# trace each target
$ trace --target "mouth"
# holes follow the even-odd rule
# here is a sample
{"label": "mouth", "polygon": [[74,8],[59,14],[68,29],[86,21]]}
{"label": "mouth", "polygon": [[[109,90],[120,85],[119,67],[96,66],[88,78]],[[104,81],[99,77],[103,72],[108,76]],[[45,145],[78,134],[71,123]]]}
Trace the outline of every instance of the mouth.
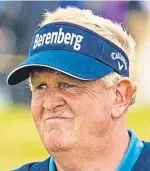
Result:
{"label": "mouth", "polygon": [[71,113],[65,112],[59,111],[61,112],[50,113],[46,113],[48,114],[44,115],[44,120],[49,121],[65,121],[73,119],[73,115],[72,117]]}
{"label": "mouth", "polygon": [[56,119],[65,120],[70,118],[62,117],[51,117],[46,120],[58,120]]}
{"label": "mouth", "polygon": [[46,119],[48,120],[47,121],[51,122],[56,121],[66,121],[70,119],[71,118],[63,117],[50,117]]}

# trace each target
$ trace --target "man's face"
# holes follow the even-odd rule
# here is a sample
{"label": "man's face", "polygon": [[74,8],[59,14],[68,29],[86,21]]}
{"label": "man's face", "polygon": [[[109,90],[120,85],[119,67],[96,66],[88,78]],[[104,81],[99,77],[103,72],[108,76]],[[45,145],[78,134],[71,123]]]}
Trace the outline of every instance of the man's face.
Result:
{"label": "man's face", "polygon": [[77,79],[67,76],[59,72],[53,71],[38,71],[33,73],[31,77],[32,95],[31,109],[35,123],[42,141],[48,152],[66,151],[77,148],[83,148],[103,137],[111,128],[112,117],[111,116],[112,106],[114,99],[114,92],[113,88],[109,89],[104,89],[100,80],[92,81],[81,81]]}

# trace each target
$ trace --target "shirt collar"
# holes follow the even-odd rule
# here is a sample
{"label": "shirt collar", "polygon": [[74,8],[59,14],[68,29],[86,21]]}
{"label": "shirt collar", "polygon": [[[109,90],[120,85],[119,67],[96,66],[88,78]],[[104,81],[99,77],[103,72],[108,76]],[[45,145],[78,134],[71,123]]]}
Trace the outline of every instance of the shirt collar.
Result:
{"label": "shirt collar", "polygon": [[52,157],[50,157],[49,170],[50,171],[57,171],[56,166],[54,160],[54,158]]}
{"label": "shirt collar", "polygon": [[[132,130],[128,130],[128,131],[130,138],[130,142],[127,150],[117,170],[118,171],[131,171],[131,169],[132,169],[134,165],[141,153],[143,149],[143,143],[136,135]],[[51,156],[49,166],[49,171],[57,171],[56,166],[54,160],[53,156],[52,158]]]}
{"label": "shirt collar", "polygon": [[141,153],[143,149],[144,145],[143,143],[136,135],[132,130],[128,130],[128,131],[130,138],[130,142],[127,150],[117,170],[118,171],[131,171],[131,169],[132,169],[134,165]]}

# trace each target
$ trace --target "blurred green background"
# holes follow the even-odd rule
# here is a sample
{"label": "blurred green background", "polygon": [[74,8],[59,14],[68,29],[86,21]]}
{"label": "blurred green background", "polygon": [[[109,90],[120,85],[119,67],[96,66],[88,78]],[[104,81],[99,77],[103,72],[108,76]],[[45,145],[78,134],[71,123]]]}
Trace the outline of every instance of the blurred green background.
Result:
{"label": "blurred green background", "polygon": [[33,122],[32,117],[30,113],[29,107],[28,105],[18,106],[17,105],[10,108],[7,109],[7,110],[0,114],[0,171],[7,171],[16,168],[25,163],[28,162],[41,160],[47,157],[48,155],[43,146],[41,142]]}

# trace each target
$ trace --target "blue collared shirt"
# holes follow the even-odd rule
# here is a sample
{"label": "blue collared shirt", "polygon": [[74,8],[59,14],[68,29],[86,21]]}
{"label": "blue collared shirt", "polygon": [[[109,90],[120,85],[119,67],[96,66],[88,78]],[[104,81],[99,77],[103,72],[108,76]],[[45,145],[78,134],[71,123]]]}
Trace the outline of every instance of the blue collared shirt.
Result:
{"label": "blue collared shirt", "polygon": [[[127,150],[117,170],[118,171],[131,171],[131,169],[132,169],[134,165],[141,153],[144,145],[143,144],[143,143],[136,135],[132,130],[128,130],[128,132],[130,136],[130,142]],[[57,171],[54,159],[52,156],[50,159],[49,167],[49,171]]]}

